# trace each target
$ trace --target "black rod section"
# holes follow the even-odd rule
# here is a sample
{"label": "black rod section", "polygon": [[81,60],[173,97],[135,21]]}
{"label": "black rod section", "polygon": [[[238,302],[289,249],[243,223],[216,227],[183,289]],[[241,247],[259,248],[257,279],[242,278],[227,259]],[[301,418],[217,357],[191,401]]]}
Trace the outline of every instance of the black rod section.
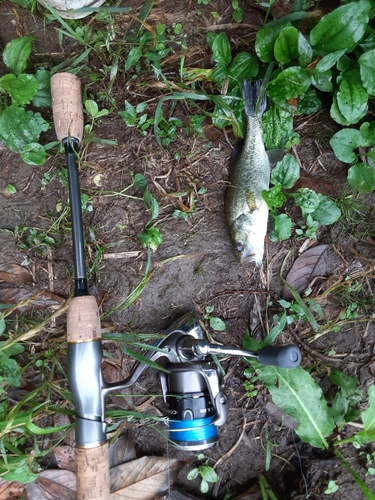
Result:
{"label": "black rod section", "polygon": [[64,138],[63,143],[66,154],[68,169],[68,178],[69,194],[71,213],[74,262],[75,284],[75,296],[88,295],[86,270],[85,263],[84,241],[82,215],[79,176],[77,160],[77,153],[79,146],[79,141],[75,138]]}

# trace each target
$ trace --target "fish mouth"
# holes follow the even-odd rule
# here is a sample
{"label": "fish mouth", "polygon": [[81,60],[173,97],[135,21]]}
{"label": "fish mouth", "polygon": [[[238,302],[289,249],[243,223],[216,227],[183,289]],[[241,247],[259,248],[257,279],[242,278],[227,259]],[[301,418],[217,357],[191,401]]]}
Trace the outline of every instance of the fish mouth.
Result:
{"label": "fish mouth", "polygon": [[259,256],[255,253],[245,253],[247,254],[242,254],[240,257],[240,263],[241,265],[245,265],[255,262],[256,266],[256,267],[260,267],[262,262],[262,259],[259,259]]}

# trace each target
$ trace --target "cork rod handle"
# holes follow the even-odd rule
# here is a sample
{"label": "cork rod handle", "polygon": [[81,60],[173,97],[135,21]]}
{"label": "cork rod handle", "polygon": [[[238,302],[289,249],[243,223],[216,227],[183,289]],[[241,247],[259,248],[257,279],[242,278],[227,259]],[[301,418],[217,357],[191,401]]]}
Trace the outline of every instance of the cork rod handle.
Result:
{"label": "cork rod handle", "polygon": [[64,73],[57,73],[51,77],[51,90],[53,113],[54,122],[56,134],[60,142],[67,137],[75,138],[81,141],[83,136],[83,112],[81,94],[81,83],[77,76],[70,73],[62,72]]}
{"label": "cork rod handle", "polygon": [[109,460],[108,447],[108,442],[93,448],[76,448],[76,462],[77,484],[77,500],[110,500],[110,495],[109,485],[110,483]]}
{"label": "cork rod handle", "polygon": [[83,342],[101,339],[101,328],[99,312],[95,297],[87,295],[88,296],[75,297],[71,300],[67,316],[67,336],[68,342]]}

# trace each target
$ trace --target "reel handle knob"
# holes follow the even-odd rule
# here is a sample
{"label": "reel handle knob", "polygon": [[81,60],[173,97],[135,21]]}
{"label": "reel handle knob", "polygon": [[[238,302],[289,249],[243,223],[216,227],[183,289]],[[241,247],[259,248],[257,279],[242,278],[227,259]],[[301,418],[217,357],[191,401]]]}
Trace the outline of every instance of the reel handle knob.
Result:
{"label": "reel handle knob", "polygon": [[298,347],[292,344],[284,346],[267,346],[261,349],[258,353],[258,359],[260,363],[264,366],[276,366],[284,368],[295,368],[300,364],[301,360],[301,353]]}

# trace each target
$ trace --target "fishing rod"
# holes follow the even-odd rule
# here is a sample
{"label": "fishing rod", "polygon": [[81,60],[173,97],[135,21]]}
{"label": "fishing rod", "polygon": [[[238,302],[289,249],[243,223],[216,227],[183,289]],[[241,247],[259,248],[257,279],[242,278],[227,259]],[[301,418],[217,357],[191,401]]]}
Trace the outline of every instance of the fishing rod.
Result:
{"label": "fishing rod", "polygon": [[[83,113],[80,80],[70,73],[57,73],[51,79],[51,87],[54,122],[57,136],[64,146],[68,168],[69,199],[71,210],[75,282],[75,293],[70,303],[67,317],[68,365],[68,380],[76,415],[75,423],[77,494],[77,500],[110,500],[110,482],[108,446],[105,417],[105,398],[111,392],[132,386],[149,366],[148,362],[137,362],[126,379],[117,383],[107,383],[102,375],[101,364],[103,357],[99,311],[94,297],[89,295],[87,284],[77,153],[83,136]],[[203,450],[212,446],[219,440],[218,428],[226,423],[230,411],[223,380],[223,371],[212,356],[226,355],[257,359],[262,365],[270,365],[293,369],[301,363],[301,353],[296,345],[274,346],[264,347],[258,351],[252,351],[210,343],[200,323],[193,314],[187,313],[172,324],[156,344],[157,350],[149,350],[144,357],[153,362],[164,359],[164,370],[159,373],[164,402],[169,441],[180,449],[190,451]]]}
{"label": "fishing rod", "polygon": [[95,297],[89,295],[87,284],[80,190],[77,154],[83,135],[83,112],[80,81],[75,75],[68,73],[57,73],[51,77],[51,90],[54,124],[57,137],[63,144],[66,155],[68,172],[69,199],[71,211],[74,263],[75,292],[69,306],[67,317],[67,333],[68,349],[67,353],[68,369],[68,379],[76,411],[75,434],[76,475],[77,479],[77,500],[110,500],[110,490],[108,446],[104,416],[104,401],[101,395],[100,387],[102,381],[101,362],[103,354],[102,350],[100,317]]}

